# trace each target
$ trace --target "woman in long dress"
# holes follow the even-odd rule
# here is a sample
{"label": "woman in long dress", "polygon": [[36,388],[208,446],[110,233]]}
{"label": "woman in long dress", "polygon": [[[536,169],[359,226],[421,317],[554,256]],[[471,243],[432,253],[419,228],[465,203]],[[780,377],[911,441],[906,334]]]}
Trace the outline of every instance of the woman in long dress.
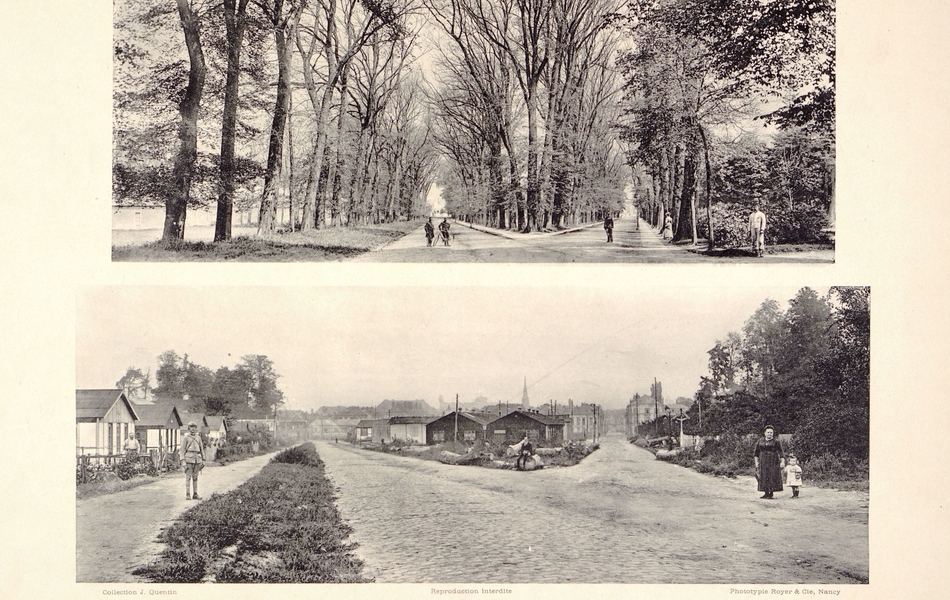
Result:
{"label": "woman in long dress", "polygon": [[669,213],[665,217],[663,227],[661,232],[663,240],[672,240],[673,236],[672,229],[672,219]]}
{"label": "woman in long dress", "polygon": [[765,427],[764,436],[757,443],[754,452],[754,457],[756,476],[758,483],[758,491],[763,492],[762,499],[773,499],[774,492],[783,490],[782,477],[782,471],[785,465],[784,453],[780,441],[774,438],[774,429],[771,425]]}

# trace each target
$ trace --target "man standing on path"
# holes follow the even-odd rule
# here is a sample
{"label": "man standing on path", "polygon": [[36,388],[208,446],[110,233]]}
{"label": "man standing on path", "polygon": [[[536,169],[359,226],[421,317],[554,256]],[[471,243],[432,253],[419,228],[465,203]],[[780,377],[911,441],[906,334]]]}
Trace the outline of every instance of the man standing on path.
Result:
{"label": "man standing on path", "polygon": [[[200,436],[198,434],[198,426],[194,421],[188,423],[188,433],[184,436],[182,444],[183,459],[185,463],[185,477],[186,499],[200,499],[198,492],[198,474],[204,465],[203,446]],[[194,494],[192,495],[190,491],[192,480],[193,482]]]}
{"label": "man standing on path", "polygon": [[440,223],[439,228],[442,238],[444,246],[449,246],[449,235],[450,225],[447,221],[447,218],[443,218],[443,221]]}
{"label": "man standing on path", "polygon": [[606,232],[607,238],[607,242],[610,243],[613,241],[612,235],[612,231],[614,227],[614,223],[612,218],[609,213],[608,213],[604,221],[604,228]]}
{"label": "man standing on path", "polygon": [[754,206],[754,210],[751,214],[749,220],[750,234],[752,245],[752,250],[755,255],[759,257],[763,256],[764,252],[764,233],[766,226],[766,215],[761,211],[759,202],[757,201]]}
{"label": "man standing on path", "polygon": [[434,236],[434,227],[430,216],[424,226],[425,230],[425,236],[427,240],[427,247],[431,247],[433,242]]}

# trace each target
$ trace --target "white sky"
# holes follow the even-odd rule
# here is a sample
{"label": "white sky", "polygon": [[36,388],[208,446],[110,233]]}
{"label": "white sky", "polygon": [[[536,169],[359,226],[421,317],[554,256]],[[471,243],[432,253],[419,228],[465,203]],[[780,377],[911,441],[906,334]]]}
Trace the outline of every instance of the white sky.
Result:
{"label": "white sky", "polygon": [[335,404],[374,405],[384,399],[424,399],[436,407],[438,398],[469,400],[483,394],[492,402],[520,402],[523,379],[527,375],[531,403],[536,406],[549,400],[602,403],[609,407],[623,407],[634,392],[647,393],[654,376],[663,383],[665,399],[693,395],[707,366],[707,350],[730,331],[736,331],[768,296],[784,306],[798,288],[668,288],[621,293],[608,288],[374,288],[162,287],[122,286],[89,288],[79,295],[77,310],[76,387],[84,388],[112,387],[130,366],[156,371],[156,356],[171,349],[208,368],[232,367],[246,354],[265,354],[273,360],[290,408],[306,409]]}

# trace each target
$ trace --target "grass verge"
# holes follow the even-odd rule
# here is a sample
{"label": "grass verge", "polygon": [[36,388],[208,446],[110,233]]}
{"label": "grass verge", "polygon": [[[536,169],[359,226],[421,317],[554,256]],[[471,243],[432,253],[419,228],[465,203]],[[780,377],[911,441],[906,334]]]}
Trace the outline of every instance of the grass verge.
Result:
{"label": "grass verge", "polygon": [[258,237],[236,237],[229,241],[216,243],[184,241],[169,246],[157,241],[142,245],[113,246],[112,261],[131,262],[167,261],[172,262],[194,261],[198,262],[223,261],[289,262],[300,261],[329,261],[340,260],[358,255],[394,241],[422,225],[421,219],[384,224],[347,227],[334,227],[304,232],[297,232]]}
{"label": "grass verge", "polygon": [[81,500],[128,490],[157,481],[160,478],[144,475],[139,475],[127,480],[122,480],[117,478],[91,482],[76,485],[76,499]]}
{"label": "grass verge", "polygon": [[335,505],[333,490],[324,473],[324,465],[311,442],[285,450],[275,456],[257,475],[227,494],[215,495],[184,513],[179,520],[162,532],[159,539],[167,545],[157,562],[135,570],[134,574],[156,583],[229,582],[310,583],[351,583],[368,581],[361,576],[362,562],[352,554],[355,544],[345,542],[352,529],[341,520]]}
{"label": "grass verge", "polygon": [[[767,246],[765,252],[766,256],[805,252],[828,251],[835,251],[834,243],[802,243],[800,244],[779,244]],[[705,242],[701,242],[698,246],[688,246],[687,250],[692,253],[715,258],[742,258],[755,257],[754,253],[748,248],[717,248],[711,251],[707,250]],[[679,242],[674,245],[686,246],[692,242]]]}

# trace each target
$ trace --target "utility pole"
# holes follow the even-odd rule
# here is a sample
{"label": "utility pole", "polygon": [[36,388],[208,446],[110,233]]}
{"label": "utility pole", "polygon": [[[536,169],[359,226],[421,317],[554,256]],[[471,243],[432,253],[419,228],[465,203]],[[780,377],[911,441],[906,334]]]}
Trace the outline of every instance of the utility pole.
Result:
{"label": "utility pole", "polygon": [[593,441],[596,445],[597,435],[597,417],[596,404],[592,404],[593,420],[594,425],[593,426]]}
{"label": "utility pole", "polygon": [[455,442],[459,441],[458,440],[458,406],[459,408],[458,394],[456,394],[456,404],[454,418],[454,434]]}
{"label": "utility pole", "polygon": [[635,413],[634,434],[638,436],[639,420],[639,395],[637,392],[635,395]]}
{"label": "utility pole", "polygon": [[658,421],[659,417],[658,410],[658,404],[657,381],[655,377],[654,380],[653,393],[655,405],[654,436],[657,437],[658,435]]}

